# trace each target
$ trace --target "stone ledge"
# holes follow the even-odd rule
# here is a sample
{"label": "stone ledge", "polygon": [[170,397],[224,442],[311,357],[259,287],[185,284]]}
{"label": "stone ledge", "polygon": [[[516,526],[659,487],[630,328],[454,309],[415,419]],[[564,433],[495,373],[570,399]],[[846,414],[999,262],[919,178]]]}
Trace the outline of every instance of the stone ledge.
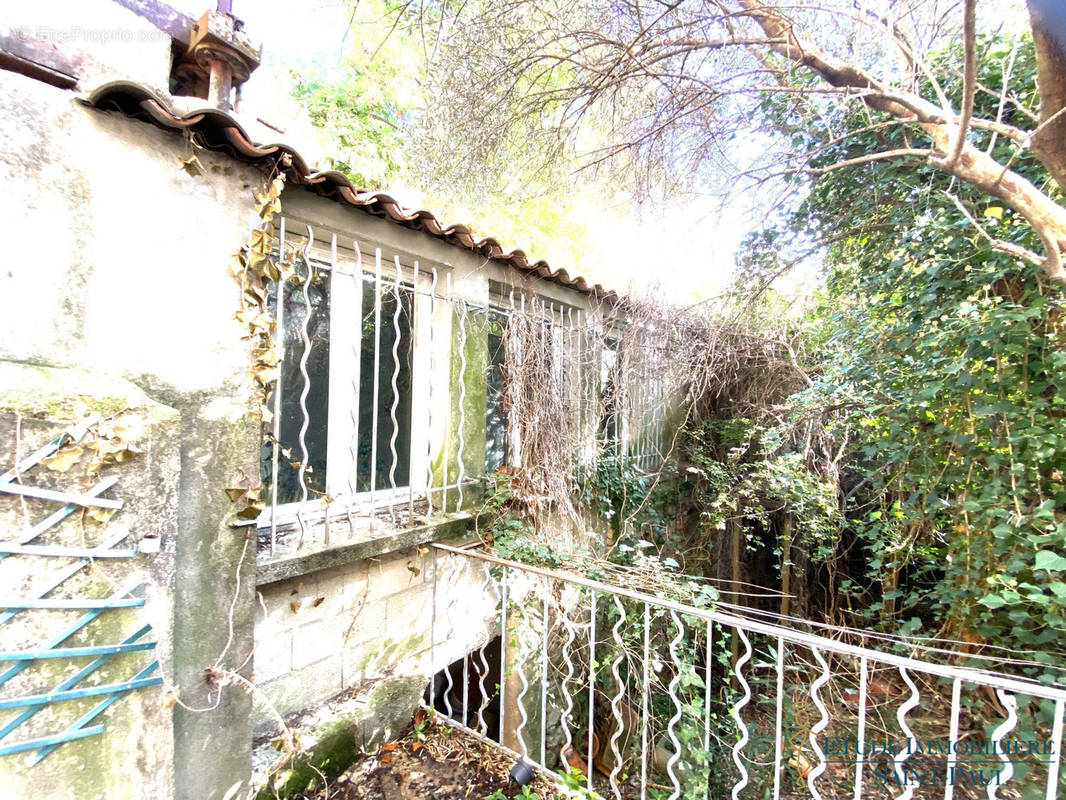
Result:
{"label": "stone ledge", "polygon": [[473,515],[463,513],[450,515],[439,521],[393,533],[373,539],[328,548],[261,560],[257,563],[256,576],[256,586],[262,586],[383,555],[439,540],[455,539],[469,532],[473,521]]}

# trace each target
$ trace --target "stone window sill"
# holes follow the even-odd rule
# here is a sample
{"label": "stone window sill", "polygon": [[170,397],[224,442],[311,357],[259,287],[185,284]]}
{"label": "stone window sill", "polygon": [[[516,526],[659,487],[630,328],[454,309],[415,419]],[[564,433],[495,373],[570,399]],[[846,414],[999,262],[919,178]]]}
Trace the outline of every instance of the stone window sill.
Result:
{"label": "stone window sill", "polygon": [[291,550],[271,556],[266,553],[259,553],[256,570],[256,585],[261,586],[399,551],[431,542],[445,540],[452,542],[469,534],[474,517],[467,513],[455,513],[435,519],[429,523],[400,530],[383,531],[376,535],[368,532],[355,541],[350,541],[338,536],[339,542],[327,546],[317,542],[308,543],[298,550]]}

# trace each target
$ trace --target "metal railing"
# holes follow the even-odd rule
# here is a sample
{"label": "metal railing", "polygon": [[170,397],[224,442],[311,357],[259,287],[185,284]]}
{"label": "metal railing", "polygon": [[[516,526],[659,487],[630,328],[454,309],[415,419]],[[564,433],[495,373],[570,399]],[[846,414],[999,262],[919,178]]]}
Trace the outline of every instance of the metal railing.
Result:
{"label": "metal railing", "polygon": [[[256,521],[269,552],[311,541],[328,546],[337,531],[349,539],[469,504],[474,486],[485,477],[487,457],[472,426],[487,427],[488,421],[471,419],[473,393],[487,387],[489,317],[501,319],[505,328],[522,328],[527,339],[508,341],[505,369],[525,346],[544,349],[539,387],[557,394],[560,421],[568,430],[575,464],[587,469],[603,451],[603,318],[599,313],[511,290],[489,302],[475,302],[454,287],[451,271],[382,255],[382,249],[366,242],[342,243],[334,233],[324,241],[309,227],[297,236],[283,217],[274,253],[285,279],[269,288],[269,302],[278,370],[270,397],[270,419],[264,426],[263,478],[266,508]],[[642,468],[653,469],[661,462],[664,383],[652,365],[632,363],[616,415],[621,455]],[[506,466],[521,465],[523,393],[511,392],[499,408],[506,408]]]}
{"label": "metal railing", "polygon": [[[481,645],[431,682],[429,703],[456,725],[517,752],[541,769],[579,777],[587,791],[614,798],[841,798],[1056,798],[1063,776],[1060,771],[1066,689],[999,673],[923,660],[889,648],[874,649],[722,611],[690,606],[630,589],[496,558],[481,552],[436,545],[431,642],[439,651],[460,628],[486,619]],[[484,585],[464,595],[463,579],[473,572]]]}

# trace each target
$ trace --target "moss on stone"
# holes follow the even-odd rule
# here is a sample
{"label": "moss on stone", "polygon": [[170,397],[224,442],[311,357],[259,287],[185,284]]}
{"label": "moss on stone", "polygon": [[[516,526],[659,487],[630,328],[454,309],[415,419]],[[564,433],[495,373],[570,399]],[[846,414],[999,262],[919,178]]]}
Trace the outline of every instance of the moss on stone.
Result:
{"label": "moss on stone", "polygon": [[150,412],[158,411],[165,416],[172,411],[151,401],[140,389],[125,380],[110,378],[79,370],[63,369],[0,361],[0,409],[37,419],[61,421],[77,421],[92,414],[109,417],[129,408],[138,408]]}
{"label": "moss on stone", "polygon": [[[481,477],[485,461],[485,432],[487,397],[488,343],[487,319],[483,313],[470,311],[465,316],[465,327],[458,311],[453,311],[450,341],[447,422],[443,443],[431,459],[431,469],[434,485],[440,486],[445,480],[452,486],[458,481],[460,473],[458,456],[460,440],[459,430],[461,421],[463,445],[463,472],[466,479]],[[449,489],[447,511],[458,511],[458,492]],[[469,487],[463,487],[463,505],[468,507],[475,496]]]}
{"label": "moss on stone", "polygon": [[257,792],[257,800],[284,800],[319,787],[323,780],[332,781],[350,767],[362,753],[368,752],[404,729],[409,724],[424,687],[420,677],[401,677],[381,680],[370,691],[363,702],[349,713],[342,713],[309,734],[314,740],[313,744],[292,756],[284,767],[273,774]]}
{"label": "moss on stone", "polygon": [[377,646],[367,650],[356,664],[356,669],[360,671],[369,671],[372,665],[379,664],[394,664],[405,658],[412,657],[426,648],[429,644],[427,634],[421,633],[412,633],[400,639],[387,638],[380,641]]}

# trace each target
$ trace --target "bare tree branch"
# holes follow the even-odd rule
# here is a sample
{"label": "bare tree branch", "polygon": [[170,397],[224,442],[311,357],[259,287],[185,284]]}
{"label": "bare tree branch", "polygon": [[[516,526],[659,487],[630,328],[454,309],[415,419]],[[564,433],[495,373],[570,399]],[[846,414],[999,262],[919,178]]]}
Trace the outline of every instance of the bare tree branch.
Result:
{"label": "bare tree branch", "polygon": [[973,226],[990,244],[994,250],[1017,257],[1037,266],[1042,266],[1043,259],[1037,254],[1027,249],[1014,244],[991,236],[985,227],[980,224],[955,194],[945,191],[944,193]]}
{"label": "bare tree branch", "polygon": [[944,164],[944,168],[950,170],[957,163],[962,151],[973,114],[975,87],[977,76],[976,35],[976,0],[965,0],[963,35],[964,39],[964,63],[963,104],[951,150]]}

